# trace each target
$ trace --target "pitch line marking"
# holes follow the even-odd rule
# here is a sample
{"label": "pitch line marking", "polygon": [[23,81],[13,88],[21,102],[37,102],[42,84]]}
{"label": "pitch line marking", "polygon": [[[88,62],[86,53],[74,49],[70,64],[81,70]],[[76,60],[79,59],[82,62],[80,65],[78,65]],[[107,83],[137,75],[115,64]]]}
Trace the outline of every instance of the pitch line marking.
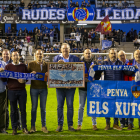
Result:
{"label": "pitch line marking", "polygon": [[[91,137],[109,137],[107,136],[114,137],[130,137],[131,136],[136,137],[140,137],[140,135],[49,135],[45,134],[47,135],[35,134],[28,134],[30,135],[24,134],[19,134],[16,136],[35,136],[48,137],[54,136],[57,137],[77,137],[75,136],[82,137],[88,137],[86,136]],[[13,135],[11,134],[0,134],[2,135],[6,135],[4,136],[9,135]]]}

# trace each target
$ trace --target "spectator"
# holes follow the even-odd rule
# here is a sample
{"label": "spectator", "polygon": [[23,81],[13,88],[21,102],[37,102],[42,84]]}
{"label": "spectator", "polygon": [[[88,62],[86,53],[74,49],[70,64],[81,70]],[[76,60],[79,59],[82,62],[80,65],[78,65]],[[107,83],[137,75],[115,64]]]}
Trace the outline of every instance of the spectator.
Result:
{"label": "spectator", "polygon": [[3,10],[5,10],[5,8],[3,4],[1,8]]}
{"label": "spectator", "polygon": [[124,0],[123,7],[126,8],[129,6],[128,2],[125,1],[127,0]]}
{"label": "spectator", "polygon": [[124,32],[122,36],[122,42],[126,42],[126,32]]}
{"label": "spectator", "polygon": [[11,32],[13,37],[16,36],[16,31],[14,27],[12,27]]}
{"label": "spectator", "polygon": [[77,2],[76,1],[75,7],[79,7],[79,3]]}
{"label": "spectator", "polygon": [[7,34],[7,36],[9,36],[11,35],[11,30],[9,26],[6,32]]}
{"label": "spectator", "polygon": [[28,5],[28,9],[32,9],[32,4],[30,2]]}
{"label": "spectator", "polygon": [[80,47],[80,41],[81,35],[80,35],[77,33],[75,37],[76,39],[77,45],[77,49],[79,45]]}
{"label": "spectator", "polygon": [[19,49],[19,55],[21,55],[22,47],[18,42],[18,46],[17,44],[16,49]]}
{"label": "spectator", "polygon": [[46,44],[48,42],[48,38],[46,33],[43,38],[43,40]]}
{"label": "spectator", "polygon": [[23,32],[25,37],[28,33],[28,29],[27,31],[26,26],[24,31]]}
{"label": "spectator", "polygon": [[99,52],[99,48],[98,50],[97,45],[94,50],[95,53],[98,53]]}
{"label": "spectator", "polygon": [[13,14],[14,7],[12,3],[9,5],[9,9],[12,16]]}
{"label": "spectator", "polygon": [[3,35],[3,31],[0,27],[0,37],[1,39]]}
{"label": "spectator", "polygon": [[15,9],[17,15],[19,15],[19,6],[20,5],[16,4]]}
{"label": "spectator", "polygon": [[113,37],[111,41],[112,41],[112,46],[110,47],[114,48],[115,46],[115,42]]}
{"label": "spectator", "polygon": [[103,8],[105,8],[107,3],[105,5],[105,2],[103,0],[102,7]]}
{"label": "spectator", "polygon": [[70,0],[70,8],[74,7],[73,6],[72,0]]}
{"label": "spectator", "polygon": [[38,1],[37,0],[36,7],[36,8],[40,8],[40,5]]}
{"label": "spectator", "polygon": [[118,29],[117,34],[117,39],[120,47],[120,40],[121,39],[120,35],[121,37],[120,32]]}
{"label": "spectator", "polygon": [[53,50],[56,54],[57,53],[59,52],[59,47],[58,49],[56,45]]}
{"label": "spectator", "polygon": [[139,43],[137,38],[135,38],[134,42],[133,40],[135,48],[136,49],[138,49],[140,44],[140,43]]}
{"label": "spectator", "polygon": [[18,35],[20,39],[21,37],[23,32],[21,28],[20,29],[18,32]]}
{"label": "spectator", "polygon": [[86,7],[87,6],[87,2],[86,4],[85,0],[83,2],[83,7]]}
{"label": "spectator", "polygon": [[106,3],[104,9],[106,6],[106,8],[110,6],[108,5],[110,4]]}
{"label": "spectator", "polygon": [[88,0],[87,7],[90,7],[91,5],[90,0]]}
{"label": "spectator", "polygon": [[24,9],[25,4],[23,0],[21,0],[20,5],[21,8]]}
{"label": "spectator", "polygon": [[83,53],[83,48],[80,46],[78,50],[79,53]]}
{"label": "spectator", "polygon": [[29,52],[29,55],[32,56],[34,55],[32,53],[33,49],[32,42],[30,40],[28,48]]}
{"label": "spectator", "polygon": [[75,53],[79,52],[78,51],[77,47],[75,47],[71,50]]}
{"label": "spectator", "polygon": [[88,36],[88,43],[91,44],[91,31],[89,29]]}
{"label": "spectator", "polygon": [[46,50],[46,45],[44,41],[43,44],[41,46],[42,50]]}
{"label": "spectator", "polygon": [[53,46],[54,32],[51,28],[50,32],[49,36],[50,34],[50,44]]}
{"label": "spectator", "polygon": [[122,8],[123,6],[122,1],[119,1],[118,6],[118,8]]}
{"label": "spectator", "polygon": [[93,42],[94,44],[95,47],[95,35],[96,31],[93,30],[95,29],[92,29],[91,34],[91,46]]}
{"label": "spectator", "polygon": [[28,36],[26,38],[28,43],[29,43],[31,38],[28,33]]}
{"label": "spectator", "polygon": [[86,40],[87,43],[87,47],[88,45],[88,34],[86,29],[84,30],[83,39],[83,47]]}
{"label": "spectator", "polygon": [[93,45],[91,48],[91,51],[93,54],[94,50]]}

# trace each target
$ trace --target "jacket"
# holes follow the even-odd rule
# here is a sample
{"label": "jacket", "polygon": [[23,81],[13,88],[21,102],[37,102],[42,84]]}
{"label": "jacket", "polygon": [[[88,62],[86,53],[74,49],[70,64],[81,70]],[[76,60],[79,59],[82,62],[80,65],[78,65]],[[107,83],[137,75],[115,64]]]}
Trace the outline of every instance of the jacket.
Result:
{"label": "jacket", "polygon": [[[80,60],[77,56],[71,55],[69,55],[69,62],[80,62]],[[53,60],[53,62],[58,62],[58,61],[63,59],[63,58],[62,54],[55,56]]]}

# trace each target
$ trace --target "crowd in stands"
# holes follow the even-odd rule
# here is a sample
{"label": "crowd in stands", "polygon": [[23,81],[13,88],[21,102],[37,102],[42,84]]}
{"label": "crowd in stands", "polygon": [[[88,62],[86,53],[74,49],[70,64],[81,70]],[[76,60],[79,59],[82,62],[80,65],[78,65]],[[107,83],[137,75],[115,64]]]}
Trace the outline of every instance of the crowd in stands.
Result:
{"label": "crowd in stands", "polygon": [[126,0],[122,1],[120,0],[117,4],[116,1],[114,1],[104,0],[106,1],[102,1],[102,3],[101,7],[104,8],[112,7],[113,8],[117,7],[120,8],[128,8],[130,6],[131,7],[132,6],[133,8],[134,4],[134,3],[130,5]]}
{"label": "crowd in stands", "polygon": [[75,2],[72,2],[72,0],[70,0],[70,5],[71,9],[73,7],[90,7],[91,5],[90,0],[88,0],[87,4],[85,0],[83,1],[82,2],[80,6],[77,0],[76,4]]}
{"label": "crowd in stands", "polygon": [[[34,9],[43,8],[41,7],[46,8],[44,7],[49,8],[66,8],[67,7],[67,3],[64,3],[60,1],[56,2],[57,1],[48,1],[46,2],[48,3],[44,4],[39,1],[34,2],[33,0],[33,2],[29,2],[28,6],[26,7],[29,9]],[[9,11],[11,14],[12,16],[13,12],[16,12],[18,15],[19,11],[19,8],[24,9],[25,8],[25,4],[23,0],[19,3],[21,4],[14,4],[12,3],[8,5],[10,6],[2,4],[1,7],[4,11],[5,13],[5,11]]]}

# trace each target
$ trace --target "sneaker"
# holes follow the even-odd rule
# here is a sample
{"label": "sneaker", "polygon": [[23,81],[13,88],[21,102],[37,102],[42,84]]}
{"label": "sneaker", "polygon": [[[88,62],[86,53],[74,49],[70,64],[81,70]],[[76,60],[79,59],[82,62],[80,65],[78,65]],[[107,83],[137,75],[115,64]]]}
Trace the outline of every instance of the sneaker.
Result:
{"label": "sneaker", "polygon": [[81,129],[81,125],[78,125],[77,129],[75,130],[80,131]]}
{"label": "sneaker", "polygon": [[7,130],[3,129],[1,131],[0,129],[0,133],[7,134],[9,133],[5,131]]}
{"label": "sneaker", "polygon": [[121,131],[122,129],[122,128],[115,124],[113,125],[113,129]]}
{"label": "sneaker", "polygon": [[35,127],[33,126],[32,125],[30,132],[31,133],[33,133],[37,131]]}
{"label": "sneaker", "polygon": [[15,129],[13,129],[12,135],[17,135],[17,130]]}
{"label": "sneaker", "polygon": [[96,131],[97,129],[96,125],[93,125],[93,130]]}
{"label": "sneaker", "polygon": [[74,132],[77,131],[72,127],[74,126],[70,126],[69,125],[68,130]]}
{"label": "sneaker", "polygon": [[133,127],[131,123],[130,125],[129,123],[127,131],[128,130],[132,130]]}
{"label": "sneaker", "polygon": [[58,124],[58,128],[57,126],[56,132],[60,132],[63,131],[63,127],[59,125]]}
{"label": "sneaker", "polygon": [[23,131],[24,134],[29,134],[28,130],[26,129],[28,128],[24,128]]}
{"label": "sneaker", "polygon": [[47,127],[42,127],[41,130],[42,132],[47,133],[48,133]]}
{"label": "sneaker", "polygon": [[110,130],[110,124],[106,124],[106,126],[104,130]]}

